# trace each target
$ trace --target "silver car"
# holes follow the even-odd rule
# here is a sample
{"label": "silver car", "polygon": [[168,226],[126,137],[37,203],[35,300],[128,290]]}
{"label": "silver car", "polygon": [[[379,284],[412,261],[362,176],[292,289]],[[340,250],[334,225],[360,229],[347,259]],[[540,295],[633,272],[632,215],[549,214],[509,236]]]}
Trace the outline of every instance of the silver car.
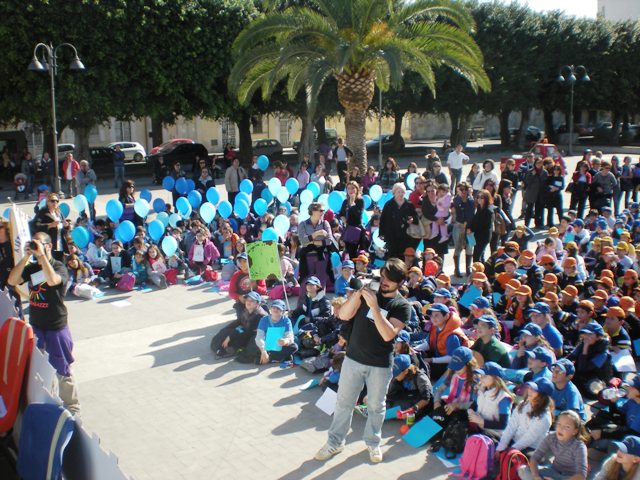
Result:
{"label": "silver car", "polygon": [[115,150],[116,146],[120,146],[121,150],[125,155],[125,162],[143,162],[146,156],[146,153],[144,148],[140,143],[136,142],[120,141],[122,142],[117,142],[111,143],[107,146]]}

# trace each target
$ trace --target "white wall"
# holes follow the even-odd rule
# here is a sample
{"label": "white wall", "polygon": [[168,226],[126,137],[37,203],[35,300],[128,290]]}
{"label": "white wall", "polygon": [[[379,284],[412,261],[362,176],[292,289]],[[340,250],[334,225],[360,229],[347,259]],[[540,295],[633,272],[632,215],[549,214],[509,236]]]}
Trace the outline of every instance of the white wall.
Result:
{"label": "white wall", "polygon": [[597,12],[598,16],[613,21],[635,20],[640,18],[640,0],[598,0]]}

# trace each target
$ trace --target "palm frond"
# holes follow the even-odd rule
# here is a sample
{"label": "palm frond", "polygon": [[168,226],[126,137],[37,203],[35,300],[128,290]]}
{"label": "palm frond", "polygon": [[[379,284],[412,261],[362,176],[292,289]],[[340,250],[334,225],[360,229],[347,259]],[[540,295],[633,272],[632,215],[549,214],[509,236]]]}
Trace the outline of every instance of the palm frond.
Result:
{"label": "palm frond", "polygon": [[469,31],[475,30],[475,21],[470,11],[459,0],[417,0],[409,2],[405,0],[402,5],[395,9],[392,18],[393,24],[403,24],[424,22],[431,23],[438,21],[447,21],[464,30]]}

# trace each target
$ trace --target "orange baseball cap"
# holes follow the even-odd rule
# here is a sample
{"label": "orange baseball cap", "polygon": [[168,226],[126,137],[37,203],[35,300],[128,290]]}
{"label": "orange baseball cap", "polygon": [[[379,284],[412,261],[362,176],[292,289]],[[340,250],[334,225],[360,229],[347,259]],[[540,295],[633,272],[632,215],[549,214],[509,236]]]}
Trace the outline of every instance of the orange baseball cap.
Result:
{"label": "orange baseball cap", "polygon": [[567,285],[566,288],[561,291],[561,293],[572,297],[577,297],[579,292],[578,293],[578,289],[575,286],[571,285]]}
{"label": "orange baseball cap", "polygon": [[635,270],[631,269],[629,269],[625,271],[624,276],[625,278],[629,278],[638,279],[638,274]]}
{"label": "orange baseball cap", "polygon": [[556,275],[552,273],[547,273],[549,274],[545,274],[543,281],[544,283],[557,284],[558,282],[558,280]]}
{"label": "orange baseball cap", "polygon": [[521,295],[530,295],[533,293],[532,292],[531,288],[527,285],[523,285],[517,290],[516,294]]}
{"label": "orange baseball cap", "polygon": [[558,303],[559,300],[557,294],[553,292],[547,292],[541,300],[553,303]]}
{"label": "orange baseball cap", "polygon": [[614,274],[611,270],[607,269],[603,269],[600,275],[600,276],[610,278],[612,281],[615,277]]}
{"label": "orange baseball cap", "polygon": [[362,254],[352,260],[355,262],[357,262],[359,261],[364,263],[367,264],[369,263],[369,259],[366,255]]}
{"label": "orange baseball cap", "polygon": [[601,253],[604,254],[611,254],[615,253],[613,247],[609,246],[605,246],[604,248],[603,246]]}
{"label": "orange baseball cap", "polygon": [[593,312],[594,308],[594,306],[592,302],[588,300],[584,300],[580,301],[577,308],[582,308],[591,312]]}
{"label": "orange baseball cap", "polygon": [[635,309],[635,303],[634,299],[628,296],[623,296],[622,298],[621,296],[619,303],[619,307],[626,311],[634,311]]}
{"label": "orange baseball cap", "polygon": [[609,317],[625,318],[626,315],[624,310],[618,306],[613,306],[608,309],[606,316]]}
{"label": "orange baseball cap", "polygon": [[521,253],[520,257],[522,258],[531,259],[531,260],[535,259],[535,254],[533,251],[529,250],[525,250]]}
{"label": "orange baseball cap", "polygon": [[557,262],[556,261],[553,256],[546,254],[542,256],[539,263],[541,265],[550,264],[554,264]]}
{"label": "orange baseball cap", "polygon": [[449,276],[443,273],[441,273],[436,279],[436,281],[438,281],[448,284],[452,283],[451,282],[451,280]]}
{"label": "orange baseball cap", "polygon": [[514,250],[519,251],[520,249],[519,245],[517,242],[511,241],[509,241],[504,244],[505,251],[506,250]]}
{"label": "orange baseball cap", "polygon": [[613,288],[614,284],[613,280],[611,278],[607,277],[603,277],[601,278],[596,280],[596,283],[599,283],[604,285],[608,288],[610,289]]}
{"label": "orange baseball cap", "polygon": [[599,289],[590,297],[593,299],[598,299],[604,301],[606,301],[608,298],[608,294],[603,290]]}
{"label": "orange baseball cap", "polygon": [[571,257],[569,257],[565,259],[563,265],[564,268],[576,267],[577,266],[577,262],[575,258]]}
{"label": "orange baseball cap", "polygon": [[481,262],[474,262],[471,267],[472,271],[475,272],[484,272],[485,270],[485,265]]}
{"label": "orange baseball cap", "polygon": [[515,259],[510,257],[506,259],[505,259],[503,263],[504,264],[512,264],[517,266],[517,263]]}
{"label": "orange baseball cap", "polygon": [[519,280],[515,279],[511,279],[506,285],[506,286],[511,288],[517,291],[521,286],[521,282]]}
{"label": "orange baseball cap", "polygon": [[487,276],[483,273],[485,272],[476,272],[471,275],[471,281],[482,281],[484,282],[488,280]]}

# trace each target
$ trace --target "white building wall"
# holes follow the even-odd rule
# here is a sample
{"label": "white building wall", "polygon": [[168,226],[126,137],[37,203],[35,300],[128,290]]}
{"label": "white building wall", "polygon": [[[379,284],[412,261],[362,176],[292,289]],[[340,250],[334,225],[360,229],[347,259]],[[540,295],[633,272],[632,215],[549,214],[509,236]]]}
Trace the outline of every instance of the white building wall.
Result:
{"label": "white building wall", "polygon": [[640,19],[640,0],[598,0],[597,13],[598,16],[607,20],[616,21],[635,20]]}

